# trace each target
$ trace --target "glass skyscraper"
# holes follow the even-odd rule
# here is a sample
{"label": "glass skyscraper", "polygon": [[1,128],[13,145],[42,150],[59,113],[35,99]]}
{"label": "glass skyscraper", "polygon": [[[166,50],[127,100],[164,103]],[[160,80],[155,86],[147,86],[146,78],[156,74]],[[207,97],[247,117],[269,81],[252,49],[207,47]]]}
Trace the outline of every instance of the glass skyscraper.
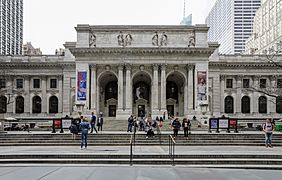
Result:
{"label": "glass skyscraper", "polygon": [[219,53],[224,54],[239,54],[245,50],[245,41],[249,38],[252,33],[253,19],[257,10],[261,5],[261,0],[217,0],[211,11],[206,19],[206,23],[210,28],[208,35],[208,41],[214,41],[219,42],[220,46],[219,49]]}
{"label": "glass skyscraper", "polygon": [[0,0],[0,54],[3,55],[9,55],[22,54],[23,31],[23,0]]}

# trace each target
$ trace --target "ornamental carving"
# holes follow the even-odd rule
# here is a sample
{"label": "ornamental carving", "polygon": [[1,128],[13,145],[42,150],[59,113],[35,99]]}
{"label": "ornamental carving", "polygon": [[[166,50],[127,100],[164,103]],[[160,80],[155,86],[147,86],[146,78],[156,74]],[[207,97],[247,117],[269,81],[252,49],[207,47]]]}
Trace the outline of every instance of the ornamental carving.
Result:
{"label": "ornamental carving", "polygon": [[195,36],[194,32],[193,32],[189,34],[188,37],[188,47],[195,47]]}
{"label": "ornamental carving", "polygon": [[96,34],[95,36],[94,32],[90,31],[89,36],[89,47],[96,47]]}
{"label": "ornamental carving", "polygon": [[165,32],[163,32],[161,36],[158,35],[158,31],[157,33],[156,31],[152,38],[152,45],[155,46],[167,46],[167,40],[168,38]]}
{"label": "ornamental carving", "polygon": [[117,35],[118,45],[126,47],[124,46],[128,46],[131,45],[133,39],[131,34],[129,33],[124,35],[122,32],[121,30],[118,36]]}

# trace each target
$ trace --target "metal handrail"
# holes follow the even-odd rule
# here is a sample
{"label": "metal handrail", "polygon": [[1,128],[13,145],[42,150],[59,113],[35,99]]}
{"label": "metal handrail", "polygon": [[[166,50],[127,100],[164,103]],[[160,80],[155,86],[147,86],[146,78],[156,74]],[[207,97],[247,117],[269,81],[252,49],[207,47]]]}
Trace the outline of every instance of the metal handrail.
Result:
{"label": "metal handrail", "polygon": [[133,164],[133,135],[131,135],[130,142],[129,141],[130,149],[130,155],[129,153],[130,157],[130,166],[134,165]]}
{"label": "metal handrail", "polygon": [[172,166],[175,166],[175,161],[174,163],[175,155],[175,145],[176,143],[173,137],[171,136],[173,135],[169,135],[169,156],[172,162]]}

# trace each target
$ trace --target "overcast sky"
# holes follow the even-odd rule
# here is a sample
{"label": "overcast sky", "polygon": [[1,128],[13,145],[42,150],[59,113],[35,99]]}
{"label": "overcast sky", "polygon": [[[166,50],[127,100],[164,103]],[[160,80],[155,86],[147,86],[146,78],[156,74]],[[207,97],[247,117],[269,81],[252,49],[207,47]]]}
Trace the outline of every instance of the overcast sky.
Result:
{"label": "overcast sky", "polygon": [[[63,44],[67,41],[76,41],[76,33],[74,27],[78,24],[103,25],[179,25],[179,24],[183,17],[183,4],[184,0],[24,0],[24,42],[30,42],[34,45],[32,46],[41,48],[43,54],[54,54],[56,48],[63,48]],[[216,0],[186,0],[186,15],[193,13],[193,24],[204,24],[206,16]]]}

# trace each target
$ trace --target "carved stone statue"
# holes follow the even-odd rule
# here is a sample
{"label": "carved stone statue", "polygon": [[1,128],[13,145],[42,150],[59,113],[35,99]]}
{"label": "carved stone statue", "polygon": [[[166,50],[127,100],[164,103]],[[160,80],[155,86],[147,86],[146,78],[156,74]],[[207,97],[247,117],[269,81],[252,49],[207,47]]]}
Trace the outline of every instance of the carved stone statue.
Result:
{"label": "carved stone statue", "polygon": [[118,45],[123,46],[124,46],[124,38],[121,30],[120,33],[117,37],[118,41]]}
{"label": "carved stone statue", "polygon": [[166,46],[167,44],[167,36],[165,32],[164,31],[160,39],[160,46]]}
{"label": "carved stone statue", "polygon": [[128,33],[125,37],[125,46],[131,45],[132,39],[133,39],[130,33]]}
{"label": "carved stone statue", "polygon": [[89,47],[96,47],[96,37],[94,33],[95,32],[90,32],[89,37]]}
{"label": "carved stone statue", "polygon": [[193,32],[192,34],[190,34],[188,42],[188,47],[192,46],[195,47],[195,36]]}
{"label": "carved stone statue", "polygon": [[160,45],[158,43],[158,34],[156,31],[152,38],[152,45],[156,46]]}

